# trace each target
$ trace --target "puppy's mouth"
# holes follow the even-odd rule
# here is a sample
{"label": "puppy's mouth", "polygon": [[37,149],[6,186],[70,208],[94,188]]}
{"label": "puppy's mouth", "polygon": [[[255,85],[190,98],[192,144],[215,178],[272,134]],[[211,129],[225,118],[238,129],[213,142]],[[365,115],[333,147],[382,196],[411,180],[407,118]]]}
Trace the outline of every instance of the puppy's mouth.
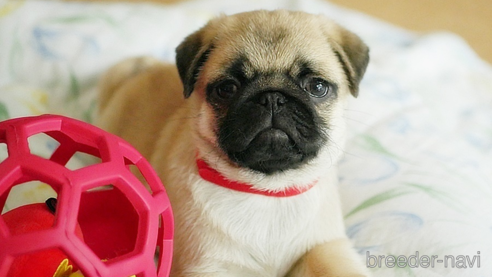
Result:
{"label": "puppy's mouth", "polygon": [[241,166],[267,174],[271,174],[299,167],[316,156],[321,146],[324,142],[324,135],[321,130],[321,123],[316,115],[314,109],[294,98],[286,98],[281,104],[277,103],[275,107],[255,98],[232,105],[219,126],[219,145],[228,156],[230,160]]}
{"label": "puppy's mouth", "polygon": [[242,166],[258,171],[269,174],[288,169],[294,168],[301,164],[305,158],[301,151],[297,148],[295,143],[284,130],[274,128],[268,128],[263,130],[248,144],[247,148],[241,151],[230,151],[228,152],[230,159]]}

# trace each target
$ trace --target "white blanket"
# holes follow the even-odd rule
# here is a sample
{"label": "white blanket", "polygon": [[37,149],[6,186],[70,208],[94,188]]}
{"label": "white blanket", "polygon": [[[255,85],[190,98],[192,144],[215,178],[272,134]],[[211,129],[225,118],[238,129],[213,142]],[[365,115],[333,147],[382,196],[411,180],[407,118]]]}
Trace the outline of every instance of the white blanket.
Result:
{"label": "white blanket", "polygon": [[[371,61],[361,86],[359,99],[352,99],[347,111],[350,133],[345,156],[340,165],[340,187],[348,234],[375,276],[492,276],[492,68],[478,58],[462,39],[450,33],[417,34],[402,30],[359,13],[334,6],[322,0],[250,0],[228,1],[210,0],[192,1],[174,5],[69,3],[46,1],[0,1],[0,119],[47,113],[59,113],[92,122],[96,105],[96,86],[98,78],[109,66],[127,57],[138,55],[152,55],[163,60],[174,61],[174,49],[183,38],[220,12],[231,13],[261,8],[270,9],[285,8],[325,14],[360,35],[371,48]],[[12,191],[5,210],[27,203],[44,201],[50,193],[44,186],[37,184]],[[42,138],[31,145],[40,153],[48,153],[53,146]],[[0,161],[6,157],[6,146],[0,142]],[[401,269],[391,256],[407,261]]]}

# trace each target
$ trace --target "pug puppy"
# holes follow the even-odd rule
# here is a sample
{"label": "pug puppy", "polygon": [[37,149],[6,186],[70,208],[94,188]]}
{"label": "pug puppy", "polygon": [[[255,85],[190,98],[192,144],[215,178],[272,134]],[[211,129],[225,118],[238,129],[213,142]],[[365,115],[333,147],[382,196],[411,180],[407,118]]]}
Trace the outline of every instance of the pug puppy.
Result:
{"label": "pug puppy", "polygon": [[217,17],[184,40],[176,49],[176,66],[162,63],[147,57],[135,58],[121,62],[109,70],[102,81],[99,126],[128,140],[150,161],[162,180],[172,203],[175,219],[175,249],[171,276],[304,276],[368,276],[368,272],[346,236],[337,188],[337,163],[343,151],[345,136],[344,105],[348,97],[358,95],[358,87],[369,60],[368,48],[357,36],[322,16],[284,10],[272,11],[263,10]]}

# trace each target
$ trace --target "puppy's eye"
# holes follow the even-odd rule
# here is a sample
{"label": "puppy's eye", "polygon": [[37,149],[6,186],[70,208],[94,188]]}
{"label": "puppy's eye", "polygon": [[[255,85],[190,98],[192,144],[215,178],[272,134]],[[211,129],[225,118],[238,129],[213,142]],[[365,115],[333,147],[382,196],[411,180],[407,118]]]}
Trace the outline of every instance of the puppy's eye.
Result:
{"label": "puppy's eye", "polygon": [[333,88],[333,86],[327,82],[321,79],[317,78],[308,78],[301,84],[303,89],[307,92],[313,97],[318,98],[322,98],[326,96],[332,92]]}
{"label": "puppy's eye", "polygon": [[230,81],[226,81],[216,86],[214,90],[215,94],[219,97],[223,99],[228,99],[234,95],[237,92],[238,88],[238,87],[235,82]]}

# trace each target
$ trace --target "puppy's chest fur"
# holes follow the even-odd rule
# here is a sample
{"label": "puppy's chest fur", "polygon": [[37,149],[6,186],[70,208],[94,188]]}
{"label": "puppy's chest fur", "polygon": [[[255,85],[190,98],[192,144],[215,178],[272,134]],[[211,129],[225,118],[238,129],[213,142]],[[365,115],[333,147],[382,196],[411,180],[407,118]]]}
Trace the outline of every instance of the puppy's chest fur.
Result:
{"label": "puppy's chest fur", "polygon": [[[203,220],[208,222],[214,230],[217,236],[222,236],[231,239],[221,248],[227,248],[227,244],[232,243],[244,252],[242,260],[250,260],[250,268],[262,267],[266,265],[274,267],[282,265],[301,254],[302,248],[310,244],[313,235],[310,227],[314,227],[320,222],[316,222],[317,214],[321,206],[318,188],[303,195],[287,198],[276,198],[239,192],[231,191],[198,179],[191,188],[193,197],[203,212]],[[215,199],[212,203],[209,199]]]}
{"label": "puppy's chest fur", "polygon": [[[329,229],[329,223],[320,221],[320,211],[322,207],[320,192],[317,188],[298,196],[282,199],[231,191],[198,179],[190,185],[190,192],[197,207],[184,216],[187,220],[200,221],[207,231],[199,234],[197,243],[205,246],[204,258],[216,261],[229,272],[237,271],[238,276],[248,276],[246,272],[251,272],[251,276],[284,276],[289,269],[305,251],[326,238],[318,231]],[[325,229],[321,226],[326,224]]]}

